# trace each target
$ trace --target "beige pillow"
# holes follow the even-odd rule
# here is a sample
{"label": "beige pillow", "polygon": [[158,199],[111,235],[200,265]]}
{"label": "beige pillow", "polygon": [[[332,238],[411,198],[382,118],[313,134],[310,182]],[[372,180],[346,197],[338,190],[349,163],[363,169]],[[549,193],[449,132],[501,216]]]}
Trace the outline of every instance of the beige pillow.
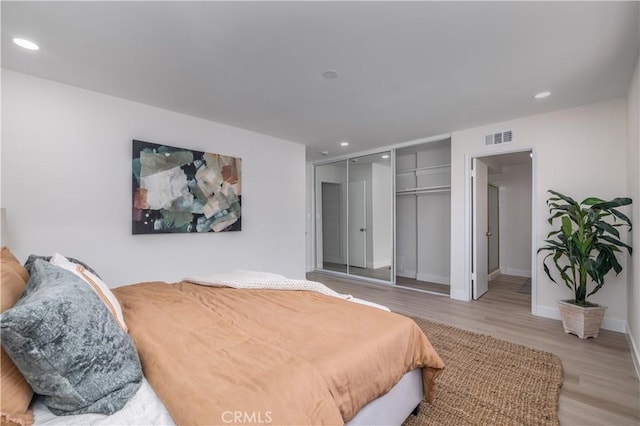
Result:
{"label": "beige pillow", "polygon": [[0,258],[2,262],[2,269],[9,268],[15,270],[21,277],[25,283],[28,281],[29,277],[28,271],[24,267],[7,247],[2,247],[0,251]]}
{"label": "beige pillow", "polygon": [[1,249],[0,253],[0,257],[2,260],[11,261],[18,263],[19,263],[18,259],[15,257],[8,247],[4,246]]}
{"label": "beige pillow", "polygon": [[[0,349],[0,375],[1,379],[0,396],[0,424],[5,425],[33,425],[33,415],[29,407],[33,395],[33,391],[13,362],[3,349]],[[0,288],[1,312],[12,307],[20,297],[24,291],[26,283],[14,268],[6,266],[13,262],[20,266],[17,262],[5,260],[5,248],[2,248],[2,266]]]}

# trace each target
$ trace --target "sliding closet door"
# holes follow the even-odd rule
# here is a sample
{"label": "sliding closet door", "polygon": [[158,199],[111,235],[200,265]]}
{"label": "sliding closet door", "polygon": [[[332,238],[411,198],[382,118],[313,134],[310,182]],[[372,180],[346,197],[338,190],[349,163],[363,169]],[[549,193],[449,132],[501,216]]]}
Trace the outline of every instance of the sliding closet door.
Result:
{"label": "sliding closet door", "polygon": [[367,218],[369,210],[367,192],[367,180],[349,181],[348,192],[348,217],[349,239],[349,265],[355,271],[359,268],[367,268],[367,236],[371,230],[367,228]]}
{"label": "sliding closet door", "polygon": [[315,211],[316,239],[316,269],[347,273],[347,247],[347,161],[339,161],[334,163],[315,166],[315,185],[316,207]]}
{"label": "sliding closet door", "polygon": [[315,166],[315,199],[316,253],[316,269],[335,272],[389,282],[393,282],[393,218],[394,190],[391,152],[384,152],[375,154],[350,158],[346,160]]}
{"label": "sliding closet door", "polygon": [[357,157],[349,159],[348,167],[349,185],[349,274],[364,277],[387,281],[392,281],[393,235],[393,178],[390,152],[383,152],[370,155]]}

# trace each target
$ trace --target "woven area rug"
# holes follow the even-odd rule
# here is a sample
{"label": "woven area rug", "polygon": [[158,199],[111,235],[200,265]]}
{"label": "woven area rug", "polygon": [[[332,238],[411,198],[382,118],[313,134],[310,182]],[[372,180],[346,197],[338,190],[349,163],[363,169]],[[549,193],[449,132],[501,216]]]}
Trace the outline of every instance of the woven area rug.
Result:
{"label": "woven area rug", "polygon": [[446,365],[445,369],[436,382],[435,399],[432,404],[422,402],[418,416],[410,415],[403,426],[434,425],[560,425],[557,413],[560,389],[563,379],[563,372],[559,358],[552,354],[471,332],[417,318],[413,318],[425,333]]}

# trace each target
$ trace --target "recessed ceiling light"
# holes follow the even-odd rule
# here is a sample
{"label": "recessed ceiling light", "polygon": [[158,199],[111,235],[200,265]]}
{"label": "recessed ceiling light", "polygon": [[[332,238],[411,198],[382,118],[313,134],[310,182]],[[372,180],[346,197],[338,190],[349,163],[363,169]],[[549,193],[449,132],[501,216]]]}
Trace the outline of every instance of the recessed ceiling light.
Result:
{"label": "recessed ceiling light", "polygon": [[321,151],[321,155],[327,155],[330,153],[327,151]]}
{"label": "recessed ceiling light", "polygon": [[343,142],[340,142],[340,146],[345,147],[349,145],[349,142],[345,141],[341,141]]}
{"label": "recessed ceiling light", "polygon": [[336,79],[338,76],[338,71],[331,69],[322,73],[322,76],[326,79]]}
{"label": "recessed ceiling light", "polygon": [[30,50],[39,50],[39,46],[33,42],[25,39],[19,38],[13,38],[13,42],[17,45],[23,48]]}
{"label": "recessed ceiling light", "polygon": [[352,159],[351,158],[351,162],[358,162],[358,159],[356,158]]}
{"label": "recessed ceiling light", "polygon": [[390,156],[387,154],[385,154],[380,157],[383,159],[388,159]]}
{"label": "recessed ceiling light", "polygon": [[551,95],[551,92],[549,91],[543,91],[538,93],[533,96],[536,99],[542,99],[547,97]]}

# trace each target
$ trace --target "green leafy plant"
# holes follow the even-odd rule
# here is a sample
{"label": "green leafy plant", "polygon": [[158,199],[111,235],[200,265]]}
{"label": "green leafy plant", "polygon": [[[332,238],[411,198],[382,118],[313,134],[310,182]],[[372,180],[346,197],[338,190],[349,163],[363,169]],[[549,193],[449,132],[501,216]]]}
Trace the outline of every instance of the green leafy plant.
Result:
{"label": "green leafy plant", "polygon": [[[549,190],[552,195],[547,202],[551,215],[548,221],[552,225],[555,219],[561,219],[561,228],[550,232],[545,240],[546,245],[538,249],[538,253],[548,252],[543,261],[544,270],[549,278],[557,284],[547,264],[548,258],[564,283],[574,292],[575,300],[571,302],[581,306],[595,306],[585,299],[594,294],[603,287],[607,273],[612,269],[618,274],[623,270],[616,256],[625,248],[631,256],[632,247],[620,241],[619,227],[626,226],[631,230],[632,225],[629,218],[615,208],[633,203],[630,198],[618,198],[608,201],[593,197],[588,198],[579,203],[573,199],[555,191]],[[595,285],[589,293],[587,286],[588,277]]]}

